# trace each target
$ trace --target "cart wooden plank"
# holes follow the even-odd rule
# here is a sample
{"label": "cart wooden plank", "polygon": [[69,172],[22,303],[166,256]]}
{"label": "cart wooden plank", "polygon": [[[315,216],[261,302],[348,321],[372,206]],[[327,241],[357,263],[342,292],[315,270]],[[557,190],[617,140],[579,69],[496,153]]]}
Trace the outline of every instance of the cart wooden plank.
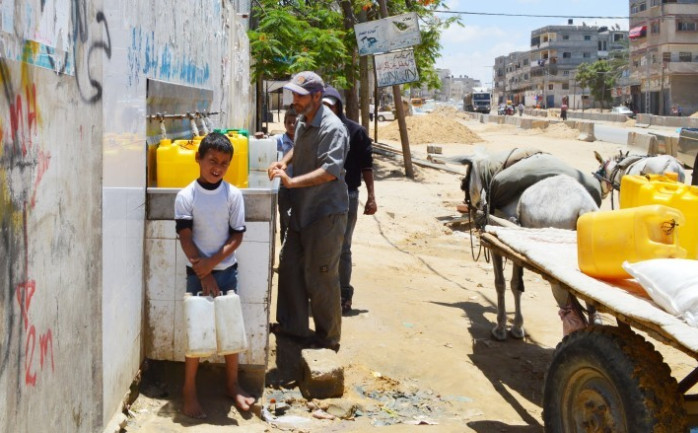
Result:
{"label": "cart wooden plank", "polygon": [[487,226],[485,232],[481,234],[481,242],[485,246],[529,270],[540,274],[545,280],[559,283],[561,287],[581,299],[593,305],[600,311],[614,316],[618,320],[634,328],[648,333],[658,340],[675,347],[693,357],[698,359],[698,329],[690,326],[680,319],[666,312],[653,302],[634,280],[604,281],[587,276],[577,268],[577,255],[576,232],[554,229],[534,229]]}

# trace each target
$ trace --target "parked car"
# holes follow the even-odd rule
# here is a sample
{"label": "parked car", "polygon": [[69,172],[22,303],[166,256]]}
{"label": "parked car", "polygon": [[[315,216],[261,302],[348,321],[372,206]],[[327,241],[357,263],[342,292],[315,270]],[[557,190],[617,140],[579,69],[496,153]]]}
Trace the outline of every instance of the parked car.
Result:
{"label": "parked car", "polygon": [[627,107],[625,106],[616,106],[618,107],[613,107],[611,111],[612,114],[622,114],[627,116],[631,118],[635,118],[635,113]]}
{"label": "parked car", "polygon": [[377,116],[378,121],[391,121],[395,120],[395,116],[392,111],[378,111]]}

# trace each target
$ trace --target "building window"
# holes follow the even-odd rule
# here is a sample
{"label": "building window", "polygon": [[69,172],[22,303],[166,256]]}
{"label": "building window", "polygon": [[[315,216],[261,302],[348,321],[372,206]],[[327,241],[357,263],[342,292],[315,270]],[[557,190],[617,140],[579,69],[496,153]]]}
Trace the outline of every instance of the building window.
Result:
{"label": "building window", "polygon": [[584,40],[586,41],[590,41],[591,39],[591,35],[584,35]]}
{"label": "building window", "polygon": [[637,4],[633,4],[632,6],[631,4],[631,14],[636,14],[638,11],[638,6]]}
{"label": "building window", "polygon": [[663,52],[663,62],[671,62],[671,53],[669,52]]}
{"label": "building window", "polygon": [[525,66],[529,65],[529,59],[524,59],[523,61],[523,65]]}
{"label": "building window", "polygon": [[563,59],[567,59],[571,58],[571,52],[563,52]]}
{"label": "building window", "polygon": [[553,84],[549,84],[548,86],[548,90],[552,90],[550,91],[554,90],[554,86]]}
{"label": "building window", "polygon": [[677,24],[677,30],[680,31],[696,31],[696,22],[688,21],[678,21]]}
{"label": "building window", "polygon": [[592,55],[588,52],[584,52],[583,54],[583,58],[590,58],[591,56]]}
{"label": "building window", "polygon": [[692,60],[692,54],[689,52],[679,52],[679,61],[682,62],[691,62]]}
{"label": "building window", "polygon": [[569,40],[569,35],[565,34],[562,35],[562,40]]}
{"label": "building window", "polygon": [[563,83],[562,86],[562,90],[569,90],[569,83]]}
{"label": "building window", "polygon": [[565,76],[569,76],[570,72],[571,71],[565,70],[562,75]]}
{"label": "building window", "polygon": [[647,6],[646,2],[642,2],[638,4],[638,8],[640,12],[647,10]]}
{"label": "building window", "polygon": [[660,23],[657,21],[651,23],[651,33],[655,34],[659,34],[660,32]]}
{"label": "building window", "polygon": [[660,5],[661,1],[662,0],[651,0],[651,6],[654,7]]}

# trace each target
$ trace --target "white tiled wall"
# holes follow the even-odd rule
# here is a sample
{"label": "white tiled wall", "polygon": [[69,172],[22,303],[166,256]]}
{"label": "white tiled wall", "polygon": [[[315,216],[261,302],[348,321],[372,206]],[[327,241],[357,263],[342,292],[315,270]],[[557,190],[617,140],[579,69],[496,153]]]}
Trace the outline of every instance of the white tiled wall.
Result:
{"label": "white tiled wall", "polygon": [[[145,248],[146,264],[146,303],[148,312],[145,343],[146,347],[146,357],[153,359],[183,361],[186,343],[182,304],[186,283],[186,260],[176,235],[174,221],[154,220],[146,222],[146,241]],[[236,252],[238,260],[239,289],[249,346],[248,350],[240,355],[240,365],[266,365],[268,341],[269,292],[271,273],[271,222],[248,222],[243,242]],[[222,357],[216,356],[207,359],[212,362],[223,362]]]}

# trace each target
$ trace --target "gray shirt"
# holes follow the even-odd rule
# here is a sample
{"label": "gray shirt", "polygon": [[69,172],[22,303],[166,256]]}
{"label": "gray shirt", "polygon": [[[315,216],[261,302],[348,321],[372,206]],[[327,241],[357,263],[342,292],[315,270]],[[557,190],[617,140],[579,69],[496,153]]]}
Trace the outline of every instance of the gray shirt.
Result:
{"label": "gray shirt", "polygon": [[349,147],[348,135],[345,127],[341,120],[328,109],[321,105],[311,123],[307,124],[304,116],[300,116],[296,130],[293,160],[294,176],[300,176],[321,168],[336,177],[335,180],[318,185],[307,187],[291,189],[292,208],[290,226],[295,230],[299,230],[325,216],[344,213],[348,212],[348,197],[344,166]]}

